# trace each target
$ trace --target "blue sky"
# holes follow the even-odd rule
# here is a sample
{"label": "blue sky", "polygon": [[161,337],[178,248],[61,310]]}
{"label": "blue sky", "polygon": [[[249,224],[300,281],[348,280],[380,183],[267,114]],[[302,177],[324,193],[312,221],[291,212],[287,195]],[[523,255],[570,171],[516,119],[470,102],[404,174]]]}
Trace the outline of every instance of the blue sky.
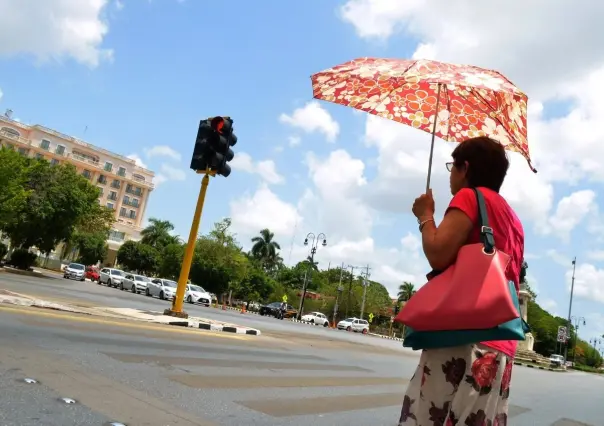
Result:
{"label": "blue sky", "polygon": [[[125,155],[134,155],[164,179],[153,192],[146,216],[170,219],[181,236],[187,235],[200,179],[188,167],[199,119],[220,114],[233,116],[238,141],[231,177],[212,179],[202,222],[202,232],[222,217],[231,216],[243,245],[263,227],[274,228],[287,261],[295,262],[307,254],[301,243],[308,231],[327,233],[329,246],[318,254],[321,264],[371,264],[372,278],[383,281],[392,292],[403,279],[420,284],[427,267],[419,252],[415,220],[409,213],[411,202],[422,190],[423,170],[403,171],[394,179],[385,174],[397,153],[407,153],[424,165],[428,136],[338,106],[321,103],[313,110],[310,74],[357,57],[367,56],[408,58],[414,55],[485,66],[501,70],[530,95],[529,140],[539,175],[531,175],[522,159],[515,159],[505,192],[525,223],[529,275],[545,308],[566,317],[568,306],[568,276],[573,255],[578,257],[579,289],[573,312],[588,318],[587,334],[604,333],[602,310],[604,298],[601,210],[598,198],[603,174],[589,162],[601,133],[582,138],[585,144],[569,151],[563,140],[564,129],[585,133],[603,114],[584,85],[561,86],[562,77],[576,71],[559,62],[552,66],[513,38],[498,40],[488,33],[488,26],[468,28],[461,13],[449,12],[448,31],[431,24],[436,6],[402,6],[376,0],[278,2],[167,0],[129,0],[104,2],[68,0],[61,5],[53,0],[42,8],[75,20],[84,19],[86,31],[71,33],[68,42],[56,26],[31,34],[27,40],[14,41],[0,31],[2,42],[17,44],[0,49],[0,108],[11,108],[22,122],[42,124]],[[441,211],[448,199],[446,173],[439,169],[433,180]],[[604,57],[594,49],[584,77],[587,82],[604,66]],[[553,29],[540,40],[542,50],[557,42]],[[537,22],[538,10],[519,26],[521,32]],[[453,147],[439,140],[440,162]],[[158,157],[159,147],[169,147],[177,154]],[[517,52],[515,56],[493,54],[494,49]],[[585,110],[594,112],[577,119],[571,115]],[[33,1],[25,0],[19,8],[36,7]],[[490,17],[489,5],[475,12]]]}

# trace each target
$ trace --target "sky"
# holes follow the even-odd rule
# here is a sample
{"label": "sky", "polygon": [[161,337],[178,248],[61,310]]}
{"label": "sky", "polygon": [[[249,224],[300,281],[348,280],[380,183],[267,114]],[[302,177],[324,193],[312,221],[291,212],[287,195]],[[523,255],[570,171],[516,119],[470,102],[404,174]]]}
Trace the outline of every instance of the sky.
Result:
{"label": "sky", "polygon": [[[573,258],[577,257],[573,314],[587,320],[579,335],[587,339],[604,334],[604,206],[600,196],[604,179],[604,49],[604,33],[595,30],[604,16],[604,3],[584,0],[571,3],[555,0],[470,2],[363,0],[250,1],[154,0],[0,0],[0,110],[10,108],[23,123],[44,125],[125,155],[156,172],[155,184],[146,215],[173,221],[177,234],[187,237],[201,178],[188,168],[199,120],[216,115],[231,115],[238,140],[230,176],[212,178],[202,219],[202,232],[207,232],[214,222],[230,216],[239,242],[248,250],[251,238],[267,227],[274,232],[286,263],[294,264],[307,256],[309,248],[302,245],[307,233],[326,234],[327,247],[319,247],[316,258],[321,268],[339,265],[370,266],[371,279],[384,283],[393,296],[403,280],[422,286],[428,270],[411,205],[424,189],[428,160],[429,134],[340,106],[313,100],[310,75],[357,57],[421,58],[476,65],[500,71],[529,95],[528,141],[537,174],[533,174],[520,154],[511,154],[511,167],[502,191],[525,225],[529,283],[537,292],[540,305],[554,314],[567,317]],[[432,183],[438,214],[442,215],[450,197],[445,166],[455,145],[437,140]]]}

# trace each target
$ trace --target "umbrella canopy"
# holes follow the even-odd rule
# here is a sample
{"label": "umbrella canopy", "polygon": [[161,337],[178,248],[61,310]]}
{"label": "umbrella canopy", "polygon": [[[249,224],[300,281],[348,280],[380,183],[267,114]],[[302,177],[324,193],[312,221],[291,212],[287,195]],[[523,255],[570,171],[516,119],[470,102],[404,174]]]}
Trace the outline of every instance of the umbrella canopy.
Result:
{"label": "umbrella canopy", "polygon": [[531,163],[527,138],[527,96],[501,74],[495,71],[467,65],[459,65],[427,60],[407,60],[370,58],[366,57],[353,60],[313,75],[312,80],[314,98],[347,106],[411,126],[452,142],[461,142],[466,139],[479,136],[489,136],[503,144],[507,150],[518,152],[524,156],[532,170],[536,172]]}

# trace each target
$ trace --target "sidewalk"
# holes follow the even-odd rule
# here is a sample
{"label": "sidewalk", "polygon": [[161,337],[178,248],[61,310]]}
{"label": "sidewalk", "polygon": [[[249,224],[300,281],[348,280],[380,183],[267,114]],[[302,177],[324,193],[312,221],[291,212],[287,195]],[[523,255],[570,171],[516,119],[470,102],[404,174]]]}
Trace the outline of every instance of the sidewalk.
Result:
{"label": "sidewalk", "polygon": [[26,295],[0,289],[0,304],[5,304],[35,307],[89,315],[133,320],[137,321],[193,328],[212,331],[216,331],[250,335],[261,335],[260,330],[240,326],[235,324],[223,322],[197,317],[190,317],[185,320],[164,315],[163,312],[126,308],[94,307],[89,307],[77,306],[40,299]]}

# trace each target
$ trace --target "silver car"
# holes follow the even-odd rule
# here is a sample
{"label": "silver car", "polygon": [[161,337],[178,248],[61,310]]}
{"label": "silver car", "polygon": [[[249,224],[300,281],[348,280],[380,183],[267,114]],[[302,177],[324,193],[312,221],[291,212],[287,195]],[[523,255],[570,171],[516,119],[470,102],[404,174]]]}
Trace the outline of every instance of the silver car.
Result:
{"label": "silver car", "polygon": [[158,297],[163,300],[172,300],[175,295],[177,287],[177,283],[171,280],[159,278],[152,278],[147,285],[145,293],[147,296]]}
{"label": "silver car", "polygon": [[75,279],[81,281],[85,281],[85,272],[86,268],[85,265],[77,263],[70,263],[64,270],[64,278],[69,279]]}
{"label": "silver car", "polygon": [[134,293],[138,293],[138,294],[146,292],[147,285],[151,280],[145,276],[136,274],[126,273],[124,278],[120,286],[120,290],[128,290]]}
{"label": "silver car", "polygon": [[124,272],[118,269],[110,268],[101,268],[98,284],[105,284],[109,287],[113,287],[117,288],[120,287],[125,276]]}

